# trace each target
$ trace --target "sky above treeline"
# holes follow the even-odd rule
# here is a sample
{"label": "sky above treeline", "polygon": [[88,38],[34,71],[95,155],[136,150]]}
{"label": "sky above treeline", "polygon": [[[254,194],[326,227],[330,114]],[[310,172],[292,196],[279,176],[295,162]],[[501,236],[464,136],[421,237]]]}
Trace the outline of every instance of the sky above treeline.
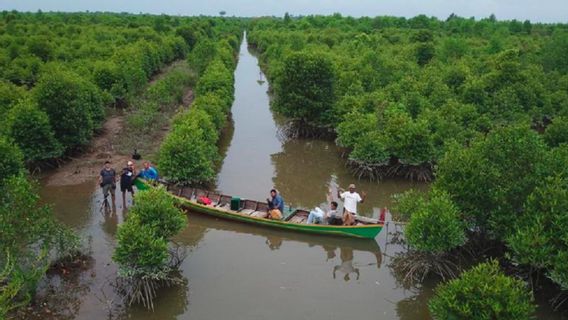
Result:
{"label": "sky above treeline", "polygon": [[453,13],[463,17],[475,17],[479,19],[494,14],[500,20],[530,20],[534,22],[568,22],[568,0],[163,0],[159,1],[153,0],[0,0],[0,10],[36,11],[40,9],[44,11],[63,11],[67,12],[86,11],[101,11],[182,15],[186,16],[197,15],[218,15],[220,11],[225,11],[227,16],[240,16],[249,17],[270,15],[283,16],[287,11],[292,15],[304,15],[319,14],[326,15],[337,13],[347,16],[379,16],[383,15],[411,17],[421,14],[438,17],[444,19]]}

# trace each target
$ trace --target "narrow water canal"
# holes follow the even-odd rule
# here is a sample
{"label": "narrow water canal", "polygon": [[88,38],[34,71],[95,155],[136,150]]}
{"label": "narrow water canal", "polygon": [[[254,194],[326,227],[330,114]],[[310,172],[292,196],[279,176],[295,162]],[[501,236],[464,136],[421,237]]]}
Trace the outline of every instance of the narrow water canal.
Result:
{"label": "narrow water canal", "polygon": [[[72,319],[102,319],[108,317],[110,304],[114,319],[231,319],[235,320],[270,319],[394,319],[415,320],[429,319],[426,302],[431,294],[430,286],[426,283],[422,289],[407,290],[398,285],[388,265],[390,258],[399,248],[387,242],[387,230],[383,230],[374,241],[321,237],[272,230],[190,214],[188,227],[175,239],[187,249],[188,255],[182,266],[183,274],[188,281],[186,285],[162,290],[155,302],[156,308],[153,312],[138,307],[126,308],[116,305],[117,297],[111,285],[117,270],[111,259],[117,226],[124,216],[119,205],[116,216],[104,216],[99,211],[101,196],[94,182],[72,187],[42,187],[42,196],[45,201],[53,203],[57,217],[89,239],[94,260],[89,271],[70,281],[52,280],[50,286],[65,288],[58,307]],[[353,180],[333,143],[315,140],[282,141],[278,139],[276,122],[269,108],[268,85],[258,66],[257,58],[248,50],[246,40],[241,45],[239,61],[235,74],[236,97],[232,110],[233,127],[226,131],[224,144],[228,149],[217,180],[217,188],[223,192],[263,200],[272,186],[276,186],[283,194],[286,201],[296,206],[312,207],[323,202],[330,182],[345,186],[353,181],[370,195],[361,209],[365,215],[376,216],[380,208],[391,204],[391,195],[413,187],[410,183],[402,181],[386,181],[379,184]]]}

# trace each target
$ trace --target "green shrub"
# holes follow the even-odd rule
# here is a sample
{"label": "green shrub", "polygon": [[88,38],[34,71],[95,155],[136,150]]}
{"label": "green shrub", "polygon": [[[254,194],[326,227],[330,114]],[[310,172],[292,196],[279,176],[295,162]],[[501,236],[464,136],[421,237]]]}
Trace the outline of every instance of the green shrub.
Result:
{"label": "green shrub", "polygon": [[337,133],[338,135],[336,143],[340,146],[348,148],[353,148],[362,138],[366,133],[374,131],[378,129],[378,123],[376,115],[371,113],[364,114],[357,111],[348,113],[344,116],[344,120],[337,125]]}
{"label": "green shrub", "polygon": [[517,320],[532,319],[535,311],[532,295],[523,282],[505,275],[501,272],[496,261],[481,264],[462,274],[459,278],[440,285],[436,288],[434,297],[429,302],[429,309],[434,319],[487,320]]}
{"label": "green shrub", "polygon": [[14,105],[20,100],[24,99],[27,95],[26,90],[21,87],[15,85],[11,83],[3,81],[0,81],[0,111],[3,114],[7,113],[12,107]]}
{"label": "green shrub", "polygon": [[516,222],[523,220],[525,214],[522,207],[525,200],[542,178],[546,168],[547,158],[546,146],[538,134],[523,124],[509,127],[505,127],[494,130],[485,137],[479,137],[467,148],[455,147],[448,152],[439,164],[435,186],[451,194],[452,198],[463,212],[467,220],[473,222],[474,226],[500,239],[507,236],[510,230],[514,230]]}
{"label": "green shrub", "polygon": [[568,118],[560,116],[554,119],[552,124],[549,125],[544,133],[543,137],[547,144],[551,147],[556,147],[563,143],[568,143]]}
{"label": "green shrub", "polygon": [[167,239],[171,237],[183,229],[187,222],[186,216],[181,210],[176,207],[173,199],[163,187],[157,187],[138,194],[136,198],[136,202],[129,213],[129,219],[133,219],[137,223],[148,226],[153,229],[156,237]]}
{"label": "green shrub", "polygon": [[55,138],[49,119],[45,112],[38,109],[36,104],[30,101],[24,101],[15,106],[8,115],[7,128],[7,133],[19,147],[23,153],[25,160],[31,162],[59,157],[62,153],[62,147]]}
{"label": "green shrub", "polygon": [[426,198],[427,194],[418,191],[414,189],[410,189],[400,194],[393,195],[394,205],[392,209],[392,214],[396,215],[396,219],[393,215],[393,220],[405,221],[409,221],[410,217],[417,212],[426,206]]}
{"label": "green shrub", "polygon": [[529,195],[524,208],[528,214],[526,219],[520,223],[519,227],[512,235],[507,238],[507,243],[513,254],[514,259],[521,264],[530,265],[546,271],[551,279],[561,286],[564,290],[568,289],[568,269],[565,262],[568,257],[568,221],[565,216],[568,211],[568,177],[559,175],[549,177]]}
{"label": "green shrub", "polygon": [[24,172],[23,159],[23,155],[20,149],[9,141],[7,138],[0,135],[0,172],[2,172],[0,179],[0,187],[4,180],[12,176],[18,175]]}
{"label": "green shrub", "polygon": [[218,131],[224,128],[227,118],[227,114],[228,108],[224,100],[217,95],[212,93],[206,93],[206,94],[198,96],[194,101],[192,105],[192,109],[204,110],[209,115],[217,130]]}
{"label": "green shrub", "polygon": [[128,221],[119,227],[117,234],[117,245],[112,259],[119,264],[121,276],[147,276],[162,272],[167,265],[168,252],[167,247],[167,242],[164,238],[156,236],[155,231],[151,226],[135,222]]}
{"label": "green shrub", "polygon": [[46,112],[49,118],[57,139],[66,149],[85,144],[89,141],[94,129],[98,127],[101,121],[104,117],[104,112],[101,96],[96,86],[74,73],[66,70],[61,67],[53,66],[43,74],[40,80],[34,89],[34,95],[40,109]]}
{"label": "green shrub", "polygon": [[[215,143],[205,137],[217,133],[210,130],[205,130],[200,127],[200,123],[191,120],[186,122],[174,123],[174,129],[165,139],[161,146],[159,153],[159,165],[162,175],[174,181],[188,183],[200,183],[211,181],[215,176],[215,163],[218,156],[218,152]],[[211,128],[214,128],[210,121]]]}
{"label": "green shrub", "polygon": [[335,99],[334,93],[335,73],[335,68],[333,62],[329,56],[320,52],[305,51],[292,53],[285,59],[281,76],[276,79],[276,83],[274,87],[275,95],[275,105],[278,111],[285,115],[285,116],[319,124],[326,124],[326,120],[331,117],[332,110]]}
{"label": "green shrub", "polygon": [[230,103],[232,99],[234,91],[233,77],[231,73],[220,60],[216,59],[211,62],[198,81],[195,92],[197,96],[204,95],[208,93],[212,93]]}
{"label": "green shrub", "polygon": [[358,142],[356,142],[353,151],[349,156],[349,159],[363,162],[367,164],[378,165],[387,165],[390,159],[390,155],[387,149],[386,145],[384,141],[384,137],[378,131],[374,131],[366,134],[360,138]]}
{"label": "green shrub", "polygon": [[464,244],[466,240],[465,229],[459,210],[447,193],[436,190],[431,191],[427,200],[422,202],[417,202],[416,207],[410,209],[416,212],[411,212],[410,220],[405,229],[405,237],[411,247],[417,250],[435,254],[447,252]]}

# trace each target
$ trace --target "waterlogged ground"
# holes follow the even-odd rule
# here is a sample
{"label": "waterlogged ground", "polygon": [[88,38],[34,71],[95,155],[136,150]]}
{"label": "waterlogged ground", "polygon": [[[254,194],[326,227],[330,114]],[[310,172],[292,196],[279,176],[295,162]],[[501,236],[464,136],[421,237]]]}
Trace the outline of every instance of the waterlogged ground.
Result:
{"label": "waterlogged ground", "polygon": [[[402,249],[392,242],[397,227],[391,223],[373,240],[344,239],[305,235],[268,229],[215,219],[190,213],[188,226],[175,240],[188,254],[181,268],[186,284],[161,290],[153,312],[140,307],[124,308],[112,285],[116,275],[116,267],[111,259],[117,227],[127,214],[118,200],[114,215],[103,214],[100,210],[102,196],[93,181],[74,186],[42,186],[42,199],[53,204],[58,218],[77,230],[87,240],[93,259],[80,275],[56,275],[40,289],[55,318],[62,319],[232,319],[394,319],[415,320],[429,319],[426,302],[431,295],[434,284],[426,283],[420,288],[405,289],[398,284],[389,265],[390,257]],[[269,189],[274,186],[280,190],[289,205],[311,207],[324,203],[329,184],[345,186],[355,181],[360,190],[366,190],[370,197],[361,207],[361,214],[377,217],[380,208],[392,205],[391,195],[413,187],[423,189],[428,187],[403,181],[387,181],[376,183],[353,180],[333,142],[309,140],[282,141],[277,138],[277,126],[268,106],[267,84],[257,65],[257,59],[247,51],[246,40],[242,45],[236,73],[236,97],[232,112],[232,121],[224,133],[223,150],[226,154],[217,181],[217,188],[225,193],[258,199],[265,199]],[[543,312],[541,319],[560,319]]]}

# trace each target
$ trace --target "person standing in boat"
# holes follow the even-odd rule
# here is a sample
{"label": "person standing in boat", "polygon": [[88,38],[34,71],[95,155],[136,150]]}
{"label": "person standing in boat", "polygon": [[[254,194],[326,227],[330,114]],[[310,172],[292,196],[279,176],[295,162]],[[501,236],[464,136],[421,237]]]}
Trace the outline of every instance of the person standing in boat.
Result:
{"label": "person standing in boat", "polygon": [[338,197],[344,201],[343,225],[353,225],[355,222],[355,217],[357,214],[357,203],[363,203],[366,197],[366,193],[362,191],[362,196],[355,191],[357,187],[353,184],[349,184],[348,191],[344,191],[342,188],[338,189]]}
{"label": "person standing in boat", "polygon": [[272,189],[271,188],[270,193],[271,198],[267,199],[268,209],[268,218],[271,219],[279,220],[282,218],[282,214],[284,211],[284,201],[283,199],[277,191],[276,189]]}

